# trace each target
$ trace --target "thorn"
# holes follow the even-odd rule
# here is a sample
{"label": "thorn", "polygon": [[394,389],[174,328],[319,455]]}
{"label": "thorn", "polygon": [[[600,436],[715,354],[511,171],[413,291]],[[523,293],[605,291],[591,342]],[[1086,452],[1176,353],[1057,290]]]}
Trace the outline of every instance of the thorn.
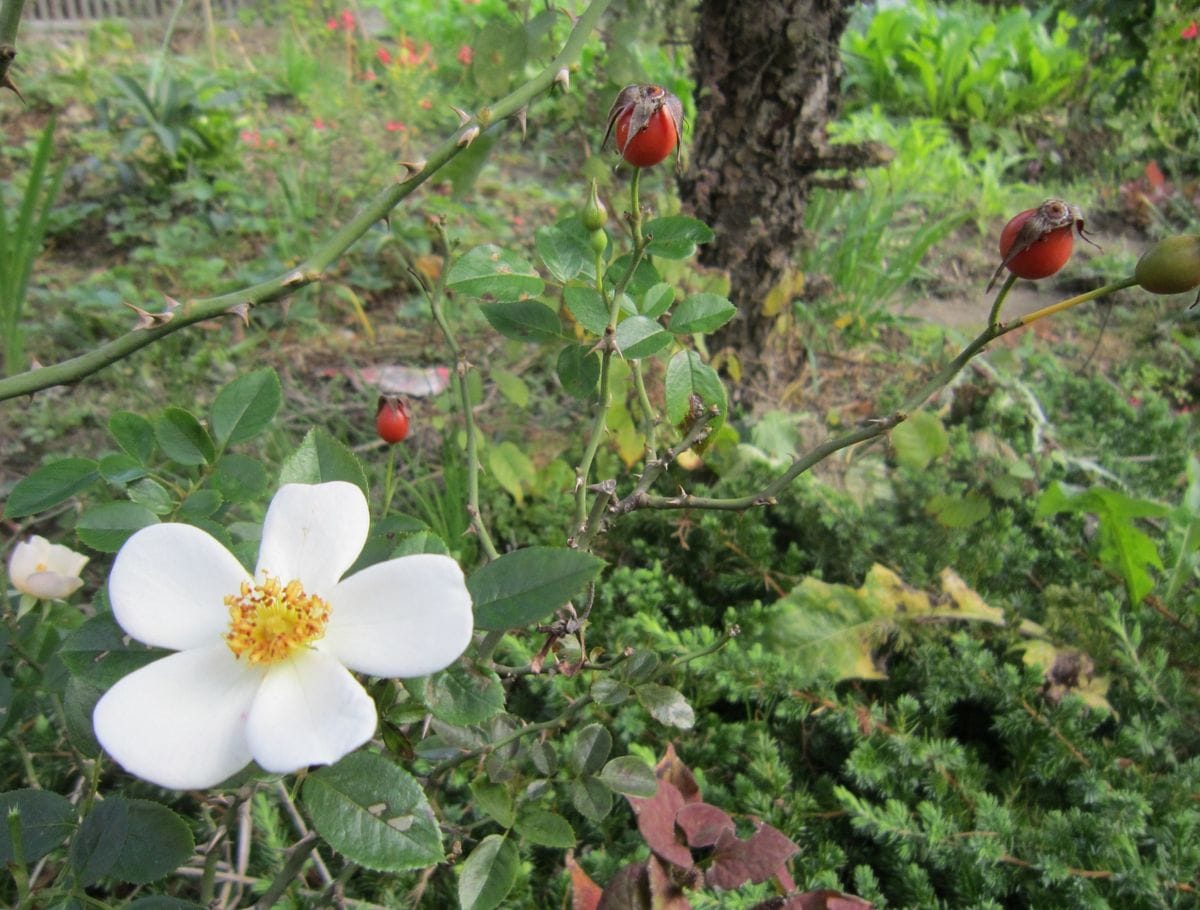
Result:
{"label": "thorn", "polygon": [[526,140],[527,132],[527,124],[528,110],[527,106],[522,106],[515,114],[517,121],[520,126],[522,143]]}
{"label": "thorn", "polygon": [[238,316],[246,327],[249,327],[249,311],[251,305],[249,301],[244,301],[227,308],[226,313],[233,315]]}
{"label": "thorn", "polygon": [[460,125],[465,125],[472,119],[472,115],[462,109],[452,105],[450,105],[450,109],[457,115],[460,121]]}
{"label": "thorn", "polygon": [[133,331],[153,329],[170,322],[173,317],[173,307],[169,307],[167,311],[159,313],[151,313],[144,309],[128,302],[123,302],[124,305],[134,311],[138,315],[138,320],[134,327]]}
{"label": "thorn", "polygon": [[476,125],[468,128],[462,133],[456,143],[458,147],[464,148],[469,147],[472,143],[480,134],[480,128]]}
{"label": "thorn", "polygon": [[420,159],[414,162],[402,161],[397,162],[401,167],[405,168],[405,173],[401,182],[406,182],[417,176],[425,170],[427,163],[425,159]]}
{"label": "thorn", "polygon": [[301,285],[307,282],[304,273],[300,270],[297,269],[284,278],[282,283],[284,287],[289,287]]}
{"label": "thorn", "polygon": [[164,313],[169,314],[173,314],[173,312],[181,307],[181,303],[169,295],[164,294],[165,306]]}
{"label": "thorn", "polygon": [[23,104],[27,106],[27,103],[17,86],[9,74],[5,73],[4,77],[0,82],[0,86],[7,88],[14,92]]}
{"label": "thorn", "polygon": [[567,93],[570,89],[570,80],[568,68],[564,66],[558,70],[554,78],[554,83],[561,86],[562,90]]}

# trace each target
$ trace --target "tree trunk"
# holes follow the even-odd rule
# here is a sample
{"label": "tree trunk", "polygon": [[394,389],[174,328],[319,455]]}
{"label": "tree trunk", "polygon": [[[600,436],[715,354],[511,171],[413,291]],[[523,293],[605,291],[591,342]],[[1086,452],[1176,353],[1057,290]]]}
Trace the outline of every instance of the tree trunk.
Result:
{"label": "tree trunk", "polygon": [[715,229],[716,242],[701,247],[701,263],[729,271],[738,316],[712,338],[712,350],[733,349],[744,369],[768,379],[773,371],[767,343],[775,320],[764,308],[768,293],[789,275],[790,258],[802,241],[807,196],[820,170],[870,164],[871,152],[826,145],[826,123],[838,113],[840,65],[838,46],[854,0],[701,0],[694,41],[697,112],[688,170],[678,180],[683,205]]}

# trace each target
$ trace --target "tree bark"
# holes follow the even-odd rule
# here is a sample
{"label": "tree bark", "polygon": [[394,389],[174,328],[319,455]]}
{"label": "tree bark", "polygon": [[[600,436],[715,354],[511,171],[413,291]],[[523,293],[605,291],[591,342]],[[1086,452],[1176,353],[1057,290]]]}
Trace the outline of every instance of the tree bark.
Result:
{"label": "tree bark", "polygon": [[787,277],[792,255],[803,240],[806,201],[820,171],[871,164],[871,150],[827,146],[826,123],[838,113],[840,66],[838,45],[854,0],[701,0],[693,43],[697,92],[697,114],[688,167],[677,183],[684,206],[715,229],[716,241],[701,248],[701,263],[729,271],[738,316],[712,338],[712,351],[731,347],[745,371],[772,372],[767,344],[774,320],[762,310],[769,291]]}

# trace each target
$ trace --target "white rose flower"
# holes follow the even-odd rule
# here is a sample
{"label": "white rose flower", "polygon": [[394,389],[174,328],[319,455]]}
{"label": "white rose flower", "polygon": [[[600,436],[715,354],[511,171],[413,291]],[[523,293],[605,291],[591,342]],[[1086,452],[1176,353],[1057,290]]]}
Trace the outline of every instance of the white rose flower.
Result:
{"label": "white rose flower", "polygon": [[266,516],[256,572],[251,577],[234,556],[206,532],[186,524],[156,524],[134,533],[119,551],[108,582],[114,618],[129,635],[145,644],[177,651],[122,678],[98,701],[93,718],[99,743],[129,772],[164,787],[185,789],[213,787],[254,760],[266,771],[284,773],[336,761],[371,738],[378,723],[374,703],[350,671],[381,677],[417,677],[441,670],[457,660],[470,641],[473,627],[472,603],[460,566],[448,556],[425,554],[392,559],[342,579],[368,539],[369,509],[360,488],[346,482],[315,485],[286,484],[275,494]]}
{"label": "white rose flower", "polygon": [[33,536],[29,540],[18,543],[11,553],[8,565],[8,573],[13,586],[20,592],[39,599],[54,600],[64,599],[83,585],[80,575],[89,558],[72,550],[65,546],[53,544],[43,537]]}

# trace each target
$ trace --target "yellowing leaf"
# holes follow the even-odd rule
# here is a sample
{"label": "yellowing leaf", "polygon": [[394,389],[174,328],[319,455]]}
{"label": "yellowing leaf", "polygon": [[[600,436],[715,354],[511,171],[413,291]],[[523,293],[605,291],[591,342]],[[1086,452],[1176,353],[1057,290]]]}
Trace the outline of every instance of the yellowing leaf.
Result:
{"label": "yellowing leaf", "polygon": [[769,318],[779,315],[792,300],[803,292],[805,284],[805,274],[800,271],[788,270],[779,282],[767,294],[762,305],[762,316]]}

